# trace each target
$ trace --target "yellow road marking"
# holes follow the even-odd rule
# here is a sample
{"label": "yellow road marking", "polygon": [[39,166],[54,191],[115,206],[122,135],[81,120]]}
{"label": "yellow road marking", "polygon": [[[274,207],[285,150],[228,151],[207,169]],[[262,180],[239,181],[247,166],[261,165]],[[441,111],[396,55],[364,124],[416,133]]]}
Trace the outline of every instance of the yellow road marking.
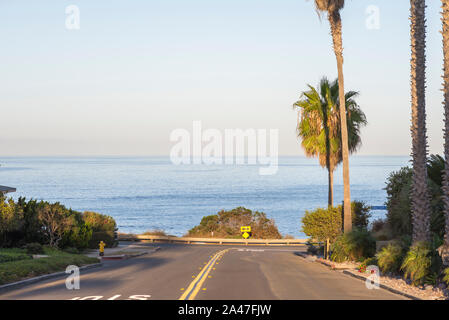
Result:
{"label": "yellow road marking", "polygon": [[[229,249],[224,250],[220,251],[214,255],[211,259],[205,266],[191,283],[179,299],[180,300],[194,300],[201,288],[207,278],[208,275],[212,269],[215,270],[215,268],[212,268],[218,258],[222,257],[224,253],[226,253]],[[205,288],[202,289],[205,290]]]}

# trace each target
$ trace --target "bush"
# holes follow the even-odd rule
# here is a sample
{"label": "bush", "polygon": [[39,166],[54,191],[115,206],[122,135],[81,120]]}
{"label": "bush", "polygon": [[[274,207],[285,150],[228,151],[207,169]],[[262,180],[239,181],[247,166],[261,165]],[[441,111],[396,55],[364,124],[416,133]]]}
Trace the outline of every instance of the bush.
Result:
{"label": "bush", "polygon": [[69,247],[68,247],[63,250],[63,251],[70,254],[79,254],[80,252],[77,248]]}
{"label": "bush", "polygon": [[341,207],[330,207],[326,209],[319,208],[314,211],[306,211],[302,219],[302,232],[303,232],[314,240],[321,242],[325,242],[329,238],[330,243],[334,243],[338,236],[341,234],[342,222]]}
{"label": "bush", "polygon": [[352,217],[353,227],[360,229],[364,229],[367,230],[368,228],[369,220],[371,216],[370,211],[371,211],[371,207],[367,205],[364,202],[360,201],[354,201],[351,205]]}
{"label": "bush", "polygon": [[377,266],[378,264],[377,258],[376,257],[372,257],[364,260],[358,267],[359,271],[363,271],[362,270],[366,271],[367,267],[372,266],[372,265]]}
{"label": "bush", "polygon": [[390,244],[383,248],[376,256],[378,261],[378,265],[380,269],[383,273],[390,272],[395,273],[399,273],[404,255],[404,251],[402,247],[398,244]]}
{"label": "bush", "polygon": [[241,226],[251,226],[252,238],[259,239],[282,239],[282,236],[279,232],[273,220],[267,218],[265,213],[256,211],[254,212],[243,207],[239,207],[229,211],[222,210],[217,214],[203,217],[199,225],[191,229],[187,234],[187,236],[194,237],[206,237],[229,238],[241,238],[242,235],[240,230]]}
{"label": "bush", "polygon": [[449,284],[449,268],[446,268],[443,272],[444,278],[443,276],[443,280],[448,286]]}
{"label": "bush", "polygon": [[18,261],[22,260],[33,259],[32,258],[29,254],[28,255],[24,249],[13,248],[11,249],[0,249],[0,263],[8,262],[13,261]]}
{"label": "bush", "polygon": [[167,236],[166,232],[162,230],[158,229],[153,229],[155,230],[149,230],[143,233],[143,235],[147,235],[160,236]]}
{"label": "bush", "polygon": [[59,203],[51,203],[43,201],[30,200],[20,197],[15,203],[12,198],[7,199],[0,194],[0,247],[22,247],[28,243],[39,243],[43,245],[48,244],[56,247],[63,248],[71,247],[79,249],[84,249],[90,245],[93,232],[101,232],[96,238],[100,237],[112,247],[115,243],[115,237],[116,225],[114,219],[108,216],[89,212],[82,214],[81,213],[67,208]]}
{"label": "bush", "polygon": [[[387,217],[388,223],[393,233],[394,238],[412,234],[411,213],[411,198],[412,176],[413,172],[410,167],[405,167],[391,174],[388,179],[386,188],[387,194],[387,200],[386,205],[388,210]],[[444,159],[437,155],[430,155],[427,167],[428,175],[428,185],[431,198],[430,226],[431,232],[441,237],[444,237],[445,216],[443,211],[444,205],[442,196],[443,192],[442,187],[442,171],[444,168]]]}
{"label": "bush", "polygon": [[98,244],[100,241],[104,241],[108,247],[114,247],[119,243],[116,239],[116,233],[117,229],[115,220],[112,217],[98,213],[92,212],[83,212],[82,218],[85,224],[92,230],[92,234],[87,246],[91,248],[98,248]]}
{"label": "bush", "polygon": [[433,282],[434,275],[437,274],[441,266],[441,261],[439,256],[429,243],[423,242],[418,242],[410,248],[406,254],[403,262],[401,268],[404,272],[405,277],[411,279],[413,284],[416,285]]}
{"label": "bush", "polygon": [[365,230],[354,229],[353,231],[346,233],[342,234],[336,241],[333,245],[332,248],[331,260],[336,262],[351,261],[362,261],[367,258],[373,257],[375,253],[376,247],[376,242],[369,232]]}
{"label": "bush", "polygon": [[43,254],[44,252],[44,250],[43,246],[39,243],[30,243],[24,246],[25,249],[28,254]]}

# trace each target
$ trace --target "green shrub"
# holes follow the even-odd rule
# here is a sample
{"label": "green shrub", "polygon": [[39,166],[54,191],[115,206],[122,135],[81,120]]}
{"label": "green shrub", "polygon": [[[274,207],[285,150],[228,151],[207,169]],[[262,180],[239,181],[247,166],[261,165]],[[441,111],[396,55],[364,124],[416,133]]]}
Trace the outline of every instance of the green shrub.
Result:
{"label": "green shrub", "polygon": [[378,265],[378,261],[376,257],[371,257],[366,259],[360,264],[359,269],[365,268],[366,270],[366,267],[373,265],[377,266]]}
{"label": "green shrub", "polygon": [[265,213],[256,211],[252,211],[243,207],[239,207],[229,211],[222,210],[217,214],[203,217],[199,225],[191,229],[187,234],[187,236],[194,237],[207,237],[230,238],[242,238],[240,227],[243,226],[251,226],[252,238],[257,239],[282,239],[282,236],[278,230],[273,220],[267,218]]}
{"label": "green shrub", "polygon": [[360,229],[364,229],[366,230],[368,229],[369,221],[371,214],[370,215],[371,207],[367,205],[366,204],[366,203],[362,201],[354,201],[351,205],[353,227]]}
{"label": "green shrub", "polygon": [[[386,204],[388,212],[387,215],[387,220],[394,237],[398,238],[402,236],[412,234],[411,213],[411,196],[412,178],[413,170],[409,167],[404,167],[398,171],[391,173],[387,181],[386,191],[387,193],[387,200]],[[445,218],[443,210],[444,206],[442,195],[443,193],[442,186],[442,171],[444,168],[444,160],[441,156],[435,155],[430,155],[427,167],[429,192],[431,197],[430,227],[432,232],[443,238],[444,234]]]}
{"label": "green shrub", "polygon": [[11,249],[0,249],[0,263],[8,262],[13,261],[17,261],[31,259],[31,255],[27,254],[25,250],[23,249],[13,248]]}
{"label": "green shrub", "polygon": [[443,276],[443,281],[446,282],[447,285],[449,285],[449,268],[446,268],[443,272],[444,278]]}
{"label": "green shrub", "polygon": [[362,261],[367,258],[373,257],[375,253],[376,247],[376,242],[369,232],[365,230],[354,229],[353,231],[346,233],[342,234],[336,241],[333,245],[332,248],[331,260],[336,262],[351,261]]}
{"label": "green shrub", "polygon": [[308,236],[314,240],[321,242],[325,242],[327,238],[333,244],[337,238],[341,234],[342,222],[341,207],[330,207],[326,209],[319,208],[313,211],[306,211],[302,219],[302,231]]}
{"label": "green shrub", "polygon": [[384,273],[388,272],[397,273],[399,272],[401,267],[402,261],[404,257],[404,251],[402,247],[398,244],[389,244],[380,251],[376,256],[378,260],[378,265],[380,270]]}
{"label": "green shrub", "polygon": [[117,229],[115,220],[109,216],[94,212],[85,211],[82,216],[83,220],[88,227],[92,230],[92,234],[88,244],[89,248],[98,248],[98,243],[101,241],[105,242],[108,247],[113,247],[117,245],[116,234]]}
{"label": "green shrub", "polygon": [[419,242],[411,247],[405,256],[402,264],[401,269],[404,273],[405,277],[411,279],[413,284],[416,285],[423,284],[432,271],[432,251],[429,244],[424,242]]}
{"label": "green shrub", "polygon": [[30,243],[26,245],[24,247],[28,254],[41,254],[45,251],[44,250],[43,246],[39,243]]}
{"label": "green shrub", "polygon": [[70,254],[79,254],[80,252],[77,248],[69,247],[68,247],[63,250],[63,251]]}

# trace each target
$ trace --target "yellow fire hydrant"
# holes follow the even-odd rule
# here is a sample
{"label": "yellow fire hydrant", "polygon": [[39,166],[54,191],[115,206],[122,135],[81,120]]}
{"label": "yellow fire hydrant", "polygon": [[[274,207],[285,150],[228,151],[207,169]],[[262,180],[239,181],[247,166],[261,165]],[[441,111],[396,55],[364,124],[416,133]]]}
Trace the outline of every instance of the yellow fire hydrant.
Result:
{"label": "yellow fire hydrant", "polygon": [[104,248],[106,245],[107,244],[102,241],[100,241],[99,246],[99,254],[100,256],[104,256]]}

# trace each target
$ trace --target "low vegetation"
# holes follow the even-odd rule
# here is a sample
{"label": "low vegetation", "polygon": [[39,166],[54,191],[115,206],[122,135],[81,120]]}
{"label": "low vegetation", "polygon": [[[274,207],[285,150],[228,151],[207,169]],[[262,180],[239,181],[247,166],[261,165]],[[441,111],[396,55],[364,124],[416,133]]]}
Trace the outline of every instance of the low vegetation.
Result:
{"label": "low vegetation", "polygon": [[[327,209],[319,208],[313,211],[306,211],[306,212],[302,219],[302,232],[315,241],[324,242],[328,239],[332,245],[342,233],[342,213],[343,209],[342,206],[335,207],[329,206]],[[352,218],[354,227],[360,230],[367,230],[370,216],[370,207],[363,202],[355,201],[352,204]]]}
{"label": "low vegetation", "polygon": [[[17,202],[0,195],[0,247],[23,247],[32,244],[37,248],[36,244],[45,245],[49,245],[56,248],[75,248],[78,250],[89,248],[97,248],[99,241],[105,241],[109,247],[116,245],[115,235],[116,229],[116,224],[113,218],[108,216],[93,212],[86,212],[82,213],[67,208],[63,205],[59,203],[50,203],[45,201],[27,200],[24,198],[19,198]],[[33,250],[30,246],[29,250]]]}
{"label": "low vegetation", "polygon": [[21,280],[24,279],[54,272],[63,271],[70,265],[82,266],[99,262],[97,258],[91,258],[83,255],[67,253],[51,247],[44,247],[43,253],[49,256],[37,259],[33,259],[31,255],[27,253],[27,249],[0,249],[0,285]]}
{"label": "low vegetation", "polygon": [[214,215],[207,216],[203,217],[199,225],[191,229],[186,236],[193,237],[222,238],[242,238],[241,226],[251,226],[252,238],[257,239],[281,239],[282,237],[277,228],[273,220],[267,218],[265,213],[256,211],[252,211],[243,207],[239,207],[229,211],[223,210]]}
{"label": "low vegetation", "polygon": [[332,248],[331,260],[336,262],[353,261],[362,261],[366,259],[374,256],[376,249],[376,241],[372,236],[367,230],[359,229],[353,229],[353,231],[345,233],[339,236],[333,245]]}
{"label": "low vegetation", "polygon": [[377,253],[376,257],[377,257],[379,269],[386,274],[388,272],[393,273],[399,273],[404,256],[404,251],[402,247],[398,244],[394,244],[392,243],[381,249],[381,251]]}

